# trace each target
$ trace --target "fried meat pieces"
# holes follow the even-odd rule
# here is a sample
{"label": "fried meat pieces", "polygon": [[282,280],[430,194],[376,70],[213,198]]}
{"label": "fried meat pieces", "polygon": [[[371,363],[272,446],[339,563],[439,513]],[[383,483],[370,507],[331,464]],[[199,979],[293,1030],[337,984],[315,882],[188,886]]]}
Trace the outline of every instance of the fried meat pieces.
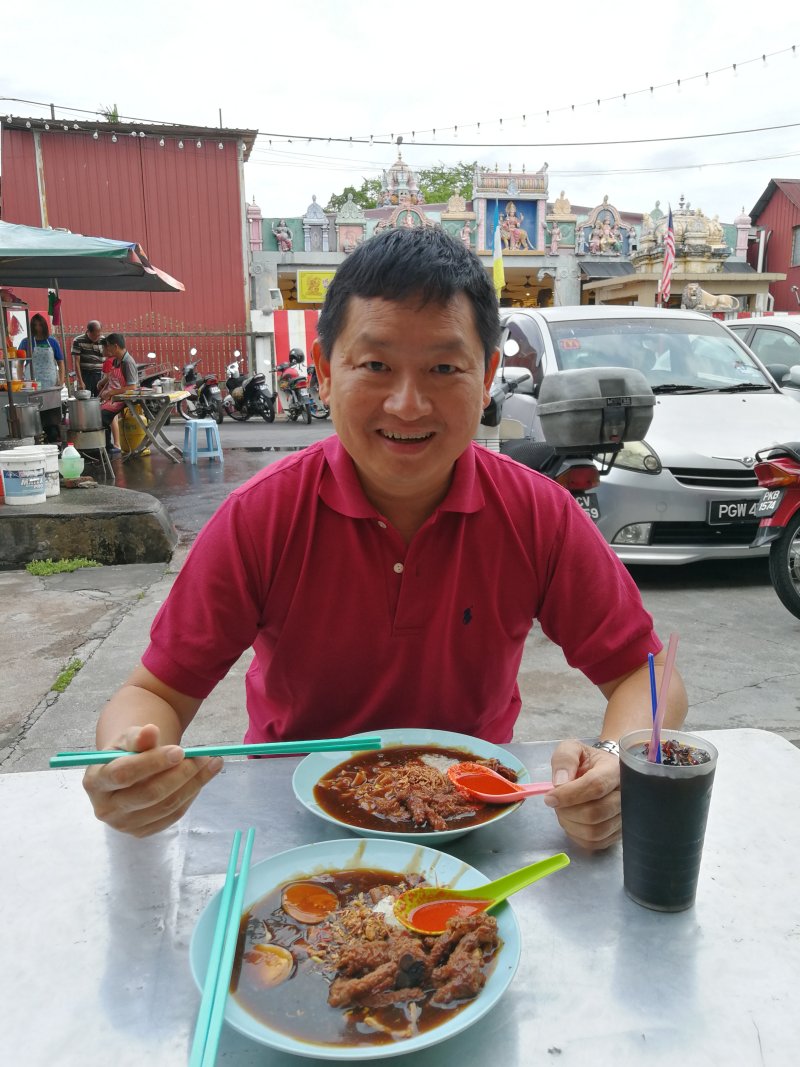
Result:
{"label": "fried meat pieces", "polygon": [[[450,919],[446,933],[438,937],[420,937],[408,931],[391,929],[382,918],[372,913],[365,935],[348,939],[334,954],[337,975],[330,986],[328,1001],[334,1007],[379,1007],[424,999],[433,990],[431,1004],[441,1007],[476,996],[485,983],[484,965],[493,957],[499,946],[496,919],[483,913]],[[376,929],[375,918],[379,918],[383,930]]]}

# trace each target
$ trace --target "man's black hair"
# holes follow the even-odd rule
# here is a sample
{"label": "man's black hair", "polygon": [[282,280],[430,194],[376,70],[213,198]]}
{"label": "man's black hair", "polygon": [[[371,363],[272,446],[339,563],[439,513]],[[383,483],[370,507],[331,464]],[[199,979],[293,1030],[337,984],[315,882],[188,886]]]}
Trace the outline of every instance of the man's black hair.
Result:
{"label": "man's black hair", "polygon": [[473,305],[476,329],[484,348],[486,365],[498,346],[501,332],[497,300],[492,283],[478,257],[460,241],[452,237],[439,227],[416,227],[389,230],[359,245],[338,269],[329,287],[318,324],[318,337],[324,354],[329,359],[336,341],[344,326],[348,303],[351,297],[378,298],[399,302],[418,297],[423,305],[432,302],[446,305],[459,293],[464,293]]}
{"label": "man's black hair", "polygon": [[124,350],[126,347],[125,338],[121,333],[113,332],[105,336],[102,342],[102,346],[115,345]]}

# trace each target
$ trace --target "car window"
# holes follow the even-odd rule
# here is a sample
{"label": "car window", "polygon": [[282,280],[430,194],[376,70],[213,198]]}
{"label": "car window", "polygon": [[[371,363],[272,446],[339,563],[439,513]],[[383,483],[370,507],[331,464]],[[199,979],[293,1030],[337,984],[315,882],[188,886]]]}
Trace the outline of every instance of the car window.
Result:
{"label": "car window", "polygon": [[715,389],[751,383],[758,386],[769,383],[746,349],[715,320],[702,321],[654,318],[608,318],[548,321],[547,326],[551,334],[560,370],[607,366],[631,367],[642,371],[652,388],[674,385],[695,389]]}
{"label": "car window", "polygon": [[778,328],[766,327],[761,327],[756,329],[749,346],[765,364],[787,364],[791,366],[800,362],[800,339],[789,333]]}

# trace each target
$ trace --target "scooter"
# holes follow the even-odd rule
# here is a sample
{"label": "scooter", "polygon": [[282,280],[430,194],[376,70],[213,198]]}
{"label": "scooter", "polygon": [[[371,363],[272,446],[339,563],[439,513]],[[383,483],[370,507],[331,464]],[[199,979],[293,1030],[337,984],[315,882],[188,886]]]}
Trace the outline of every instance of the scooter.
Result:
{"label": "scooter", "polygon": [[[591,520],[597,523],[600,513],[597,496],[593,491],[611,469],[626,440],[641,440],[651,423],[653,407],[632,409],[630,403],[632,396],[653,398],[652,391],[643,375],[637,370],[614,368],[614,385],[617,395],[605,395],[604,368],[564,371],[541,377],[534,389],[529,388],[535,374],[523,366],[507,366],[504,359],[519,356],[538,369],[537,355],[519,330],[507,329],[502,347],[504,362],[492,384],[489,403],[484,410],[477,440],[556,481],[569,491]],[[513,410],[525,419],[507,418],[503,410],[507,400],[524,387]],[[536,427],[536,437],[530,435],[530,427]]]}
{"label": "scooter", "polygon": [[[183,388],[192,394],[177,403],[178,412],[186,421],[202,418],[212,418],[219,424],[223,423],[224,409],[217,377],[213,374],[199,375],[196,369],[203,358],[198,358],[184,366],[182,374]],[[191,348],[190,355],[195,357],[197,349]]]}
{"label": "scooter", "polygon": [[246,375],[240,374],[239,351],[234,352],[235,360],[226,367],[226,387],[228,392],[223,401],[226,413],[235,421],[245,421],[254,415],[259,415],[268,423],[273,422],[275,417],[275,396],[266,384],[266,376],[261,373]]}
{"label": "scooter", "polygon": [[306,423],[310,424],[312,420],[312,402],[308,386],[308,377],[304,368],[305,354],[298,348],[292,348],[289,354],[289,361],[277,365],[278,379],[277,384],[282,405],[290,421],[296,421],[301,415]]}
{"label": "scooter", "polygon": [[319,391],[319,385],[316,365],[312,364],[308,369],[308,389],[312,405],[311,410],[312,417],[319,420],[323,420],[328,418],[330,414],[330,409],[322,402]]}
{"label": "scooter", "polygon": [[755,473],[759,484],[765,491],[755,510],[755,514],[760,520],[759,529],[751,547],[770,545],[769,562],[770,579],[781,602],[795,617],[800,618],[800,441],[767,448],[756,453]]}

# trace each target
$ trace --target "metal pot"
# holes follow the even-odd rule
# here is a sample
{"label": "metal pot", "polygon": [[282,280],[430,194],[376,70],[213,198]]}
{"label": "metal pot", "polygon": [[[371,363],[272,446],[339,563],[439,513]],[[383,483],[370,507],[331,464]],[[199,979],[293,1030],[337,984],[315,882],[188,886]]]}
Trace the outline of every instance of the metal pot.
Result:
{"label": "metal pot", "polygon": [[0,432],[4,431],[7,435],[17,438],[38,437],[42,432],[41,420],[38,406],[25,404],[15,404],[13,409],[3,406],[0,421]]}
{"label": "metal pot", "polygon": [[70,429],[77,431],[93,431],[102,429],[101,402],[98,398],[92,398],[87,400],[71,398],[67,402]]}

